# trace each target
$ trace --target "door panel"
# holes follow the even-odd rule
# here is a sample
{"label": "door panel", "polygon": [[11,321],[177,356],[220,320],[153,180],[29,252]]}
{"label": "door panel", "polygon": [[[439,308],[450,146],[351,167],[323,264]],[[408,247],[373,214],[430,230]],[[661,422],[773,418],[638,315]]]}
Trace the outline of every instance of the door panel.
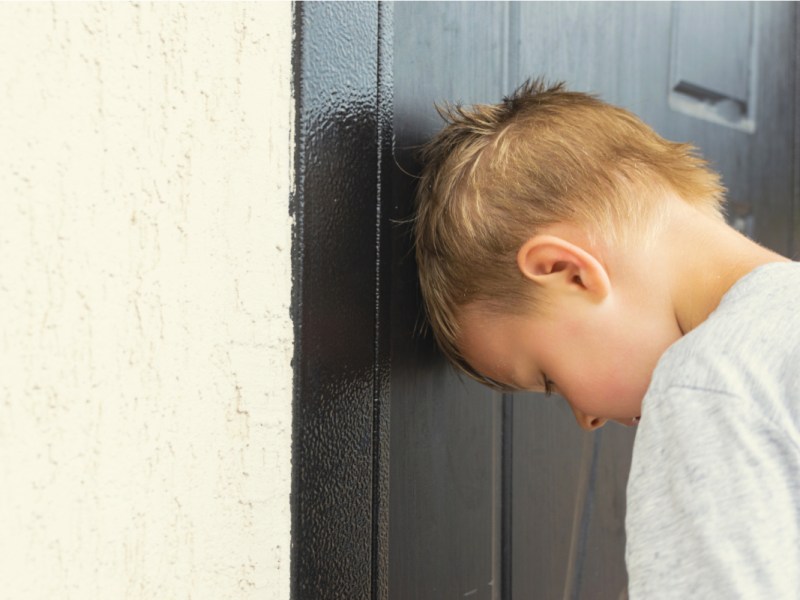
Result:
{"label": "door panel", "polygon": [[[460,598],[481,599],[499,598],[501,396],[453,372],[434,349],[432,339],[418,329],[422,318],[408,227],[402,223],[395,228],[394,265],[392,288],[392,386],[390,472],[390,599]],[[506,11],[502,3],[471,3],[458,6],[456,10],[448,3],[396,3],[395,10],[394,76],[395,86],[394,116],[396,157],[399,169],[395,177],[395,221],[401,223],[411,215],[414,180],[401,171],[415,171],[413,149],[439,128],[440,122],[433,108],[431,98],[477,102],[496,98],[502,89],[505,53],[501,49]],[[476,55],[472,48],[488,48],[492,51]]]}
{"label": "door panel", "polygon": [[[755,3],[734,7],[726,3],[694,3],[691,10],[706,14],[708,39],[699,40],[705,23],[688,22],[684,7],[662,2],[586,3],[402,3],[395,4],[394,45],[395,216],[400,223],[410,215],[416,165],[412,151],[442,125],[432,105],[440,101],[496,102],[529,76],[568,81],[569,88],[598,93],[603,99],[630,109],[666,138],[694,143],[723,177],[733,206],[730,216],[756,239],[782,253],[791,253],[794,173],[796,6],[791,3]],[[581,433],[563,402],[528,393],[503,398],[451,373],[426,336],[414,335],[420,312],[407,224],[396,226],[392,291],[392,383],[390,501],[390,597],[398,599],[479,598],[589,598],[596,600],[625,598],[624,541],[625,489],[635,431],[611,424],[596,434]],[[737,127],[714,118],[715,94],[743,102],[753,127]],[[731,31],[731,38],[720,38],[720,31]],[[752,48],[740,49],[746,37]]]}

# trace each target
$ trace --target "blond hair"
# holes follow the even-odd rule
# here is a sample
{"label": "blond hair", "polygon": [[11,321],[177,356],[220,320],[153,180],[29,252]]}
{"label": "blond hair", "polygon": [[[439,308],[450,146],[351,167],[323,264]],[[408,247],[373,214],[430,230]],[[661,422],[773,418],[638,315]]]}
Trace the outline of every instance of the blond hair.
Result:
{"label": "blond hair", "polygon": [[418,187],[414,236],[421,288],[429,324],[442,351],[458,368],[484,383],[492,384],[468,365],[457,348],[459,310],[476,300],[492,311],[513,313],[536,304],[516,264],[516,254],[523,243],[542,227],[559,222],[575,223],[608,240],[624,243],[656,219],[661,191],[670,190],[701,211],[722,219],[723,188],[717,175],[689,144],[674,143],[663,139],[631,113],[583,93],[566,91],[562,82],[548,87],[540,80],[527,81],[498,105],[450,106],[436,107],[447,125],[422,149],[423,170]]}

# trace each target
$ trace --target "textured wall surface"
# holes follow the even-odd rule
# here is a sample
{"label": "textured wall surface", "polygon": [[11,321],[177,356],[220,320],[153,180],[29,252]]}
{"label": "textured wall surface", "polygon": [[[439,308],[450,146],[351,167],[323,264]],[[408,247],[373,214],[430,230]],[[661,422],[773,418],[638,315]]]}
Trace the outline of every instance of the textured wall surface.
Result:
{"label": "textured wall surface", "polygon": [[290,4],[69,4],[0,4],[0,514],[0,598],[288,598],[292,327],[290,317],[291,74],[292,11]]}

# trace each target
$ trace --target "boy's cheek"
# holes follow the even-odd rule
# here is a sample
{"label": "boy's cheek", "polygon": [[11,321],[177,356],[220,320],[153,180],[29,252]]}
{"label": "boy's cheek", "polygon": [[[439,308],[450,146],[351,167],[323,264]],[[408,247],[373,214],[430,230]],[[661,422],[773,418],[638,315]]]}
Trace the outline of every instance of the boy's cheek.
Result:
{"label": "boy's cheek", "polygon": [[574,389],[572,403],[577,408],[586,414],[603,418],[620,419],[628,419],[640,415],[642,400],[649,384],[650,372],[633,369],[633,363],[629,361],[620,361],[609,370],[599,370],[592,376],[587,376],[580,388]]}

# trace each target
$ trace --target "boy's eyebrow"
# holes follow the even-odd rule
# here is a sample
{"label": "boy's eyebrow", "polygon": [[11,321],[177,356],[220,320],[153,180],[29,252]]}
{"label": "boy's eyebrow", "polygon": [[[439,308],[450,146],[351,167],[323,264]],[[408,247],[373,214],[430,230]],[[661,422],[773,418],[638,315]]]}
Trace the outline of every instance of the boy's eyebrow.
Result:
{"label": "boy's eyebrow", "polygon": [[523,389],[512,385],[501,383],[481,373],[475,369],[465,360],[462,358],[458,361],[457,365],[462,371],[478,382],[502,393],[512,393],[521,391],[525,391]]}
{"label": "boy's eyebrow", "polygon": [[505,393],[512,393],[522,391],[522,389],[518,387],[507,384],[501,383],[491,378],[481,375],[483,382],[498,391]]}

